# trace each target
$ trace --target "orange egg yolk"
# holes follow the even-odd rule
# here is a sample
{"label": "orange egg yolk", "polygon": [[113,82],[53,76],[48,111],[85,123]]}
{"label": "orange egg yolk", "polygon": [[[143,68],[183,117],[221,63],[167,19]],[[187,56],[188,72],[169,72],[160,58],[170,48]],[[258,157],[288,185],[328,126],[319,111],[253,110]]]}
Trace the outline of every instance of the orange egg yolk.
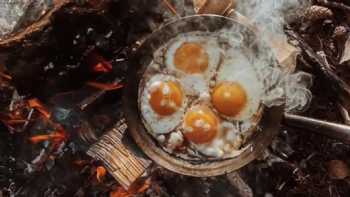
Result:
{"label": "orange egg yolk", "polygon": [[182,103],[183,98],[183,94],[180,86],[178,83],[170,81],[164,82],[158,81],[151,84],[150,89],[150,97],[149,101],[150,105],[155,112],[160,115],[164,116],[168,116],[172,114],[178,110]]}
{"label": "orange egg yolk", "polygon": [[212,103],[218,112],[222,113],[224,115],[232,117],[235,116],[240,113],[245,106],[247,102],[247,95],[245,91],[242,87],[242,86],[237,83],[221,83],[214,88],[212,95]]}
{"label": "orange egg yolk", "polygon": [[205,49],[199,44],[194,42],[184,42],[176,51],[174,57],[174,63],[176,68],[184,72],[189,74],[202,73],[208,68],[209,60],[209,56]]}
{"label": "orange egg yolk", "polygon": [[202,107],[197,107],[188,111],[185,115],[184,120],[184,134],[186,138],[187,139],[192,142],[198,144],[202,144],[207,143],[213,140],[217,134],[218,130],[219,122],[219,120],[213,112],[207,107],[201,106]]}

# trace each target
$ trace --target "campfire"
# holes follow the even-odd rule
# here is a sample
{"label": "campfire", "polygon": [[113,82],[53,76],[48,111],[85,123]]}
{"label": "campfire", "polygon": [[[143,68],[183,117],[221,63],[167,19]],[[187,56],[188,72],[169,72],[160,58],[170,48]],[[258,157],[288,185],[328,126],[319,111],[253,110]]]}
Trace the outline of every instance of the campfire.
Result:
{"label": "campfire", "polygon": [[[145,196],[347,196],[350,192],[349,124],[350,72],[349,68],[350,56],[350,4],[342,1],[255,0],[251,1],[237,0],[128,0],[44,1],[0,1],[0,182],[0,196],[101,196],[120,197]],[[185,157],[177,157],[171,152],[162,151],[162,146],[146,132],[135,135],[135,125],[130,123],[130,109],[125,106],[138,99],[124,96],[130,95],[130,76],[136,73],[142,75],[137,68],[144,65],[136,65],[140,55],[151,53],[143,44],[152,42],[154,48],[159,40],[165,44],[166,33],[154,36],[153,32],[162,32],[161,28],[187,17],[194,27],[201,29],[189,17],[196,14],[211,14],[220,15],[240,22],[245,28],[254,33],[256,39],[266,44],[266,48],[255,47],[253,42],[249,47],[261,56],[260,63],[273,61],[280,70],[261,70],[260,76],[271,85],[264,95],[264,105],[268,108],[282,105],[277,122],[272,112],[263,114],[263,126],[246,139],[252,139],[271,125],[272,119],[276,126],[283,125],[274,132],[260,151],[248,146],[243,151],[257,153],[250,161],[236,167],[226,167],[224,173],[219,173],[220,165],[212,164],[221,159],[226,162],[233,158],[208,158],[202,154],[199,160],[187,162]],[[198,174],[186,171],[199,163],[215,170]],[[175,167],[162,161],[170,157],[170,163],[175,161]],[[151,144],[157,146],[154,152],[150,151]],[[185,149],[183,145],[180,149],[183,155]],[[179,36],[183,30],[179,24]],[[245,52],[252,54],[247,47]]]}

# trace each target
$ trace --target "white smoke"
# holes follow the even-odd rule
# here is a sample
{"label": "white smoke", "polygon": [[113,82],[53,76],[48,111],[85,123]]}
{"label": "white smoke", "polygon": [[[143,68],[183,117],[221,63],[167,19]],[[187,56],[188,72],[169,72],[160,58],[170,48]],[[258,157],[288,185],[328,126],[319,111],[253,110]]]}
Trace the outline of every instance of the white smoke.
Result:
{"label": "white smoke", "polygon": [[[285,25],[292,21],[301,17],[305,9],[311,5],[311,0],[239,0],[237,3],[237,11],[251,20],[258,26],[260,32],[259,36],[268,43],[272,40],[278,39],[279,42],[286,43],[288,39],[284,32]],[[277,69],[273,67],[266,67],[266,58],[260,58],[261,64],[263,68],[261,70],[261,75],[268,87],[276,87],[270,90],[264,97],[264,101],[265,105],[269,106],[285,104],[285,110],[289,112],[300,112],[307,109],[312,98],[312,94],[309,89],[312,84],[312,76],[304,72],[288,73],[283,72],[281,69]],[[282,51],[274,51],[272,48],[271,55],[275,56]]]}
{"label": "white smoke", "polygon": [[274,33],[283,34],[283,29],[286,24],[297,17],[300,16],[304,9],[308,7],[312,3],[308,0],[237,0],[237,11],[247,17],[251,20],[258,24],[259,28],[264,31],[268,31]]}

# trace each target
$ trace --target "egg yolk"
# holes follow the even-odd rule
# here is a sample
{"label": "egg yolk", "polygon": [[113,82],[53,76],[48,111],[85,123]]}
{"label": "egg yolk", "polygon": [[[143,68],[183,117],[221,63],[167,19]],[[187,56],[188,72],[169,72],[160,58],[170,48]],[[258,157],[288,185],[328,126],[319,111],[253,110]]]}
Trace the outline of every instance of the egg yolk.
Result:
{"label": "egg yolk", "polygon": [[183,95],[180,85],[178,83],[170,81],[163,82],[159,81],[158,81],[151,84],[150,89],[150,97],[149,101],[150,105],[155,112],[160,115],[164,116],[168,116],[172,114],[178,110],[182,103]]}
{"label": "egg yolk", "polygon": [[217,134],[218,129],[219,121],[215,114],[207,107],[202,106],[190,110],[185,114],[184,121],[184,136],[190,141],[197,144],[202,144],[207,143],[213,140]]}
{"label": "egg yolk", "polygon": [[217,85],[214,89],[212,95],[212,103],[217,111],[227,116],[233,117],[234,116],[240,113],[245,106],[247,102],[247,95],[245,91],[240,84],[236,83],[224,83]]}
{"label": "egg yolk", "polygon": [[189,74],[202,73],[208,68],[209,56],[205,49],[199,44],[194,42],[184,42],[176,51],[174,57],[174,63],[176,68],[184,72]]}

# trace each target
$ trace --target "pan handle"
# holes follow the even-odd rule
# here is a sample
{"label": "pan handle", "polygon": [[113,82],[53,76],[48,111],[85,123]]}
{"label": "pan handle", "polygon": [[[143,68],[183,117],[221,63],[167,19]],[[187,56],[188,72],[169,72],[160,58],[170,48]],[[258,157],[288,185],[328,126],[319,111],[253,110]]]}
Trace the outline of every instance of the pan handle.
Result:
{"label": "pan handle", "polygon": [[302,116],[285,113],[284,116],[283,120],[283,124],[287,126],[295,127],[303,129],[310,131],[335,139],[347,144],[350,144],[350,126],[320,120]]}

